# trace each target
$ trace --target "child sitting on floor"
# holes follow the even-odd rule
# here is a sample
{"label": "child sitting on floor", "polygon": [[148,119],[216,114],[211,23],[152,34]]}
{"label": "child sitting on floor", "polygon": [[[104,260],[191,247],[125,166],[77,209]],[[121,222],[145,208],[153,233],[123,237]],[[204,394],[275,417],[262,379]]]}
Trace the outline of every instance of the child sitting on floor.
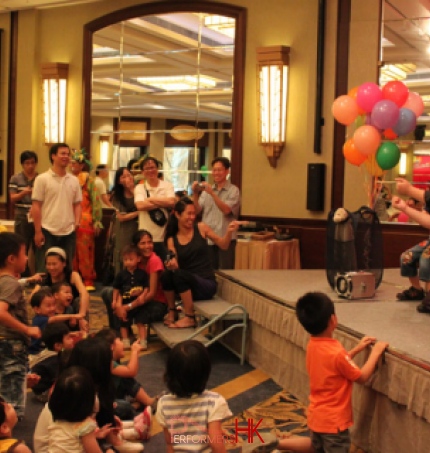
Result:
{"label": "child sitting on floor", "polygon": [[[55,300],[50,288],[46,287],[43,287],[36,292],[31,296],[30,304],[34,311],[35,315],[32,321],[32,326],[39,327],[42,333],[46,326],[51,323],[68,321],[72,319],[78,320],[83,318],[83,315],[79,314],[71,314],[55,315]],[[42,339],[32,339],[29,349],[29,353],[34,355],[39,353],[43,350]],[[32,365],[32,361],[34,358],[30,357],[30,368]]]}
{"label": "child sitting on floor", "polygon": [[113,284],[113,297],[112,308],[121,320],[121,326],[120,330],[125,349],[130,349],[130,341],[128,337],[129,328],[134,320],[138,328],[139,340],[146,349],[146,330],[142,321],[145,316],[142,312],[142,306],[133,307],[133,301],[144,292],[148,290],[149,282],[147,274],[143,269],[139,269],[138,265],[141,259],[139,249],[133,245],[128,245],[122,250],[123,267],[125,268],[116,275]]}
{"label": "child sitting on floor", "polygon": [[[121,364],[120,361],[124,356],[124,347],[122,342],[113,329],[105,328],[98,332],[95,337],[106,341],[112,349],[112,373],[115,390],[116,408],[115,413],[123,420],[135,419],[135,426],[139,433],[139,440],[145,440],[149,439],[152,413],[152,407],[157,403],[157,398],[151,397],[147,394],[139,382],[135,378],[138,372],[138,354],[141,350],[139,341],[134,342],[131,348],[130,358],[128,364]],[[130,398],[134,399],[144,410],[139,414],[128,400]],[[126,439],[131,440],[131,436],[125,436]]]}
{"label": "child sitting on floor", "polygon": [[[54,283],[51,288],[55,301],[56,307],[55,309],[56,315],[70,315],[77,314],[76,310],[72,304],[73,300],[73,292],[70,283],[65,281]],[[74,337],[74,339],[78,339],[85,338],[87,332],[84,330],[80,330],[79,324],[79,320],[75,318],[66,321],[70,330],[74,332],[80,332],[79,336]]]}
{"label": "child sitting on floor", "polygon": [[[156,416],[159,423],[164,429],[164,434],[168,453],[172,453],[176,448],[183,452],[226,453],[225,439],[222,429],[222,422],[232,416],[231,412],[225,399],[218,393],[206,390],[206,386],[211,370],[211,363],[208,351],[200,342],[193,340],[187,340],[175,345],[170,352],[167,361],[165,375],[165,382],[170,392],[159,399]],[[251,447],[256,448],[260,442],[257,435]],[[265,444],[267,448],[275,446],[277,442]],[[242,451],[251,451],[243,449]]]}
{"label": "child sitting on floor", "polygon": [[8,403],[0,395],[0,453],[31,453],[31,450],[21,441],[12,437],[12,431],[18,420],[16,412],[12,405]]}
{"label": "child sitting on floor", "polygon": [[57,377],[59,372],[59,358],[58,354],[64,350],[68,350],[72,349],[74,345],[74,341],[69,329],[65,323],[55,323],[47,325],[42,334],[42,341],[46,348],[38,354],[33,357],[31,371],[40,376],[40,381],[32,388],[37,400],[44,402],[48,401],[49,392]]}

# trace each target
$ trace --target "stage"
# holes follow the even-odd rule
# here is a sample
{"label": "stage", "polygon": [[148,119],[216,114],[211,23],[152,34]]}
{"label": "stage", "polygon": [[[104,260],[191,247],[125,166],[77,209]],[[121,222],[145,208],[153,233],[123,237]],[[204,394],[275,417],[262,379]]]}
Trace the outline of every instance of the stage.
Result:
{"label": "stage", "polygon": [[[305,363],[305,352],[308,336],[296,319],[294,309],[297,299],[307,291],[321,291],[327,293],[335,302],[339,325],[334,335],[344,344],[346,349],[351,349],[363,335],[374,336],[378,339],[389,342],[390,347],[379,367],[378,371],[366,386],[354,386],[354,407],[355,425],[353,431],[353,439],[355,444],[368,452],[429,452],[430,439],[430,315],[421,314],[416,311],[417,302],[396,302],[396,294],[408,286],[408,281],[400,276],[399,269],[387,269],[384,273],[382,282],[373,299],[351,301],[339,298],[328,284],[324,270],[241,270],[223,271],[219,273],[219,295],[230,302],[243,304],[249,313],[250,329],[247,345],[247,359],[252,365],[261,369],[272,376],[274,380],[305,402],[309,391]],[[364,352],[354,359],[360,367],[365,357]],[[235,344],[235,337],[230,342]]]}

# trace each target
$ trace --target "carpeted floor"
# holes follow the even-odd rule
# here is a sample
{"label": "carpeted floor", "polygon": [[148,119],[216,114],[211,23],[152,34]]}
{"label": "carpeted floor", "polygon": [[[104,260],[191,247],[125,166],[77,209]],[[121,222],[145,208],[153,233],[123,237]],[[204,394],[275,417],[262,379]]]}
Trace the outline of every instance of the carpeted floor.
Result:
{"label": "carpeted floor", "polygon": [[[248,364],[241,366],[237,358],[220,345],[213,345],[210,350],[213,367],[208,384],[208,388],[216,390],[227,399],[234,417],[223,425],[230,434],[237,418],[240,427],[248,418],[263,419],[261,426],[263,431],[277,430],[278,433],[289,431],[299,434],[307,434],[306,425],[302,406],[293,397],[285,392],[264,373],[255,369]],[[139,360],[140,364],[138,379],[149,394],[155,395],[166,389],[162,378],[168,349],[154,337],[150,342],[148,351],[142,354]],[[26,417],[16,426],[14,435],[25,440],[32,449],[32,439],[35,423],[43,405],[36,400],[30,390],[27,400]],[[97,292],[91,296],[90,313],[90,326],[93,333],[108,324],[104,306]],[[145,453],[160,453],[165,451],[165,442],[161,427],[154,420],[151,440],[145,444]],[[229,448],[234,447],[229,443]]]}
{"label": "carpeted floor", "polygon": [[[255,424],[262,420],[259,426],[259,432],[273,431],[280,437],[295,435],[308,435],[306,423],[304,406],[290,394],[279,386],[263,372],[254,368],[248,364],[241,366],[237,358],[223,347],[215,344],[209,348],[213,365],[211,374],[208,384],[208,388],[218,392],[226,398],[233,414],[232,418],[224,423],[224,429],[230,440],[235,431],[236,421],[240,427],[246,427],[248,419],[253,419]],[[140,368],[137,378],[150,395],[155,395],[165,390],[163,379],[164,368],[168,350],[156,337],[150,340],[148,351],[143,352],[139,360]],[[26,415],[23,421],[19,422],[14,432],[14,436],[23,439],[32,449],[32,438],[35,424],[39,413],[43,405],[35,400],[30,390],[27,401]],[[107,325],[107,319],[103,303],[97,294],[91,296],[90,317],[91,331],[96,331]],[[158,423],[154,420],[151,440],[145,443],[145,453],[161,453],[165,451],[165,444],[163,432]],[[228,442],[228,450],[232,452],[240,451],[235,444]],[[242,435],[239,444],[246,441],[246,435]]]}

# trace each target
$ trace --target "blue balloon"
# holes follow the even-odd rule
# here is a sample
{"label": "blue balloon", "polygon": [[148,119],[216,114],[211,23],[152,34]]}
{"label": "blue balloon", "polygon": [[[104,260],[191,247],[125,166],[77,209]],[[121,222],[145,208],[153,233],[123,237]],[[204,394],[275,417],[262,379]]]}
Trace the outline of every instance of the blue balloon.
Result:
{"label": "blue balloon", "polygon": [[412,110],[405,108],[401,108],[399,118],[395,125],[392,129],[398,136],[402,136],[407,134],[411,132],[415,129],[416,125],[416,118],[415,114]]}

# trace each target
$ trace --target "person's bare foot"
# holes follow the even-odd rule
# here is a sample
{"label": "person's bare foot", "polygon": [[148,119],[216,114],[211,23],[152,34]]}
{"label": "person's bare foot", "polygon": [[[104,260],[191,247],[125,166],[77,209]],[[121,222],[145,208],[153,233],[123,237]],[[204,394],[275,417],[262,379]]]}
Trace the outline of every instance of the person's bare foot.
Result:
{"label": "person's bare foot", "polygon": [[185,314],[185,316],[181,318],[181,319],[170,325],[169,324],[169,328],[191,328],[196,326],[195,317],[195,315],[187,314]]}

